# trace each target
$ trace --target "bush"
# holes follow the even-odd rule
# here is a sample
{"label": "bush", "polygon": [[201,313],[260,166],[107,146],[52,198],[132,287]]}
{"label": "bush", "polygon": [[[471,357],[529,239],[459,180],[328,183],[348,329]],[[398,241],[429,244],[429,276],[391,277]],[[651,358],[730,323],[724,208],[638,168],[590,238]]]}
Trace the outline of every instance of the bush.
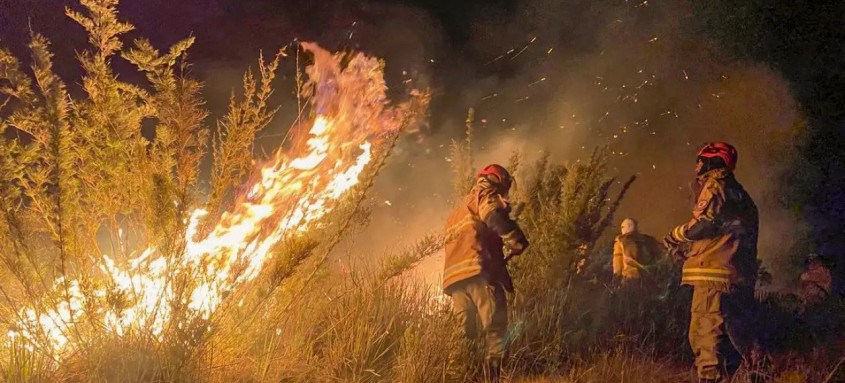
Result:
{"label": "bush", "polygon": [[[382,62],[361,54],[333,55],[310,43],[299,45],[315,59],[306,68],[307,80],[298,84],[298,96],[307,99],[300,125],[292,126],[288,152],[281,149],[268,158],[253,157],[255,135],[272,121],[276,111],[268,104],[276,71],[286,51],[280,50],[269,62],[260,57],[257,74],[245,73],[242,94],[233,95],[212,145],[211,197],[202,204],[197,197],[199,167],[209,147],[201,83],[191,78],[186,56],[194,38],[181,40],[162,53],[141,37],[124,49],[124,35],[134,27],[118,17],[117,0],[81,0],[79,10],[68,8],[65,13],[88,32],[90,46],[77,56],[82,70],[81,91],[70,90],[54,71],[49,41],[41,35],[32,35],[32,73],[24,71],[20,61],[5,49],[0,49],[0,204],[0,322],[5,326],[0,355],[8,380],[35,380],[44,375],[58,381],[126,381],[185,382],[217,380],[231,363],[246,380],[268,376],[278,342],[255,343],[267,325],[290,313],[292,306],[323,272],[325,260],[348,230],[367,215],[361,204],[402,130],[427,108],[427,94],[414,91],[403,104],[388,102]],[[148,80],[138,85],[122,81],[112,68],[117,59],[133,64]],[[151,127],[155,134],[142,134],[143,128]],[[352,377],[361,374],[353,363]]]}
{"label": "bush", "polygon": [[[354,131],[378,137],[370,162],[362,169],[356,186],[347,190],[312,225],[289,228],[299,235],[275,237],[263,254],[273,255],[254,269],[250,258],[228,263],[230,288],[199,290],[223,257],[209,257],[183,268],[157,267],[133,252],[137,243],[150,244],[168,265],[180,265],[193,238],[185,235],[200,203],[196,193],[198,169],[209,145],[200,83],[191,78],[185,55],[194,39],[182,40],[162,54],[143,38],[124,50],[121,37],[133,27],[117,18],[117,0],[81,0],[84,12],[67,11],[91,36],[91,47],[79,55],[84,95],[69,91],[53,71],[48,39],[32,35],[32,74],[23,72],[18,58],[0,49],[0,122],[0,250],[0,322],[11,330],[0,351],[0,377],[7,382],[459,382],[480,380],[481,343],[465,339],[445,297],[403,278],[404,272],[442,247],[443,232],[431,233],[378,266],[368,263],[345,275],[330,274],[325,265],[340,240],[369,221],[363,200],[396,141],[398,130],[424,110],[429,96],[418,93],[407,103],[390,107],[385,97],[381,62],[362,56],[340,58],[315,48],[315,65],[308,68],[310,82],[298,84],[306,97],[327,90],[332,103],[314,96],[311,111],[352,108]],[[621,184],[618,194],[611,196],[616,180],[608,175],[606,150],[597,149],[585,163],[554,164],[547,155],[526,168],[517,152],[508,167],[522,180],[511,199],[522,208],[519,220],[532,246],[510,264],[517,291],[510,299],[509,357],[504,374],[514,381],[612,382],[619,381],[675,382],[686,378],[690,357],[686,343],[689,290],[678,285],[679,270],[665,260],[649,269],[650,285],[621,287],[610,277],[610,246],[604,233],[633,178]],[[255,209],[254,196],[241,185],[265,175],[252,173],[254,136],[271,121],[276,112],[268,103],[276,70],[285,53],[281,51],[268,62],[261,57],[257,75],[245,74],[242,94],[232,98],[212,145],[211,195],[197,236],[208,235],[218,220],[232,220],[231,208]],[[845,309],[838,296],[813,307],[801,307],[794,296],[774,295],[765,302],[778,368],[769,373],[781,382],[841,381],[841,335]],[[169,299],[143,322],[117,326],[139,298],[135,286],[157,272],[167,276]],[[472,114],[470,110],[465,141],[454,141],[451,149],[455,195],[462,196],[474,183]],[[120,57],[135,65],[148,81],[141,85],[122,83],[111,69],[111,61]],[[206,315],[189,304],[194,293],[221,293],[220,305]],[[318,86],[323,75],[339,75],[355,96],[348,99]],[[272,231],[303,210],[274,201],[287,209],[258,231]],[[397,128],[373,133],[359,118],[391,124]],[[56,339],[75,345],[69,354],[53,353]],[[115,264],[135,262],[134,274],[123,278]],[[141,124],[155,125],[156,137],[143,137]],[[293,141],[294,150],[311,144],[307,138]],[[288,160],[281,154],[271,166]],[[345,147],[337,157],[355,151]],[[149,324],[162,324],[160,334]],[[116,286],[128,279],[132,287]],[[108,247],[97,238],[109,237]]]}

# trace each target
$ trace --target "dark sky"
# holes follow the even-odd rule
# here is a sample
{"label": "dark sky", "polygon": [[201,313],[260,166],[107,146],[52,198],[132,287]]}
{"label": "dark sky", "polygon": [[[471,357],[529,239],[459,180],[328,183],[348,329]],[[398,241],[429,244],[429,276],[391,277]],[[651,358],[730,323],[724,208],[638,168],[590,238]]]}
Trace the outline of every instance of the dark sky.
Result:
{"label": "dark sky", "polygon": [[[441,218],[422,213],[419,206],[448,192],[448,182],[418,186],[419,173],[443,173],[449,166],[443,160],[448,139],[459,138],[467,108],[476,107],[478,142],[481,159],[502,162],[513,148],[532,154],[547,149],[560,160],[578,161],[597,145],[609,145],[614,154],[611,170],[624,179],[631,173],[641,176],[620,213],[635,216],[658,236],[688,215],[686,188],[696,144],[720,138],[735,143],[740,151],[740,178],[761,206],[764,230],[762,250],[777,252],[774,263],[789,264],[784,248],[796,247],[789,257],[814,249],[839,257],[845,254],[845,163],[842,159],[845,99],[845,2],[800,0],[789,2],[745,1],[739,7],[728,1],[638,0],[408,1],[124,0],[118,9],[136,28],[126,41],[143,34],[161,49],[191,34],[198,40],[189,53],[197,76],[204,80],[212,117],[223,113],[230,90],[238,85],[243,71],[256,60],[260,50],[269,53],[296,40],[313,40],[330,49],[360,49],[386,59],[389,84],[400,94],[405,78],[415,85],[432,87],[434,97],[430,129],[401,147],[378,192],[383,199],[406,200],[383,218],[385,226],[395,225],[400,216],[409,239]],[[74,0],[0,0],[0,44],[25,58],[29,27],[52,40],[59,73],[70,84],[78,82],[78,67],[69,58],[86,46],[83,30],[64,16],[64,5],[80,8]],[[283,105],[282,121],[292,98],[289,75],[293,73],[291,63],[281,71],[288,77],[279,84],[277,102]],[[128,65],[116,59],[117,70],[128,82],[141,80]],[[279,135],[282,128],[270,129],[268,136]]]}

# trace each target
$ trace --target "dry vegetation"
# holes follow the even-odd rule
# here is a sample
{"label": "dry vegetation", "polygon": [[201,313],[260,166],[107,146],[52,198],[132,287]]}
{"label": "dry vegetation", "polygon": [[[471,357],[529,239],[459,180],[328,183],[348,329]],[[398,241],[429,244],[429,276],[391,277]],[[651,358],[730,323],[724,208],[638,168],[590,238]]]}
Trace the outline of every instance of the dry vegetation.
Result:
{"label": "dry vegetation", "polygon": [[[219,121],[212,147],[213,166],[210,199],[202,205],[197,194],[198,166],[208,151],[209,132],[200,92],[202,84],[192,78],[184,56],[194,39],[185,39],[161,54],[142,38],[125,50],[120,37],[133,27],[117,18],[115,0],[81,0],[85,12],[67,13],[89,32],[91,47],[79,55],[84,95],[75,98],[53,71],[48,39],[33,34],[31,72],[6,50],[0,50],[0,132],[0,201],[3,213],[0,224],[0,325],[14,328],[22,304],[56,305],[69,298],[63,293],[49,294],[52,281],[61,276],[82,278],[84,292],[101,283],[92,271],[103,253],[126,257],[134,243],[153,243],[170,257],[181,254],[187,214],[193,208],[204,205],[216,218],[232,204],[234,189],[252,174],[253,139],[273,118],[275,109],[267,103],[281,54],[259,64],[259,75],[245,74],[243,95],[232,97],[228,113]],[[208,321],[177,317],[162,338],[137,330],[119,336],[102,332],[102,322],[79,326],[80,350],[59,360],[45,350],[28,348],[25,339],[4,340],[0,349],[0,381],[11,382],[452,382],[477,380],[480,357],[476,344],[464,340],[448,308],[448,302],[399,275],[439,249],[443,234],[431,233],[406,250],[346,275],[329,274],[323,264],[341,238],[367,221],[362,199],[390,152],[395,135],[384,143],[358,186],[344,197],[344,202],[311,231],[273,247],[274,260],[253,283],[234,292]],[[667,262],[656,265],[651,273],[660,285],[647,294],[632,294],[615,286],[609,275],[608,243],[603,234],[632,179],[622,183],[608,176],[606,152],[597,149],[588,162],[556,165],[547,157],[526,166],[515,153],[510,165],[521,181],[513,199],[526,205],[520,218],[533,247],[511,265],[518,291],[511,298],[510,358],[504,375],[513,382],[684,382],[690,362],[686,342],[687,291],[677,286],[677,270]],[[834,370],[841,344],[831,335],[843,326],[841,302],[825,302],[824,311],[798,312],[787,297],[769,297],[768,306],[778,338],[777,368],[768,372],[779,382],[844,381]],[[470,112],[466,139],[452,145],[455,195],[463,193],[472,181],[472,116]],[[110,67],[117,56],[134,64],[149,81],[136,86],[120,81]],[[155,122],[156,134],[152,142],[140,135],[143,120]],[[103,304],[120,306],[122,297],[114,295]],[[190,280],[180,280],[174,285],[186,291]]]}

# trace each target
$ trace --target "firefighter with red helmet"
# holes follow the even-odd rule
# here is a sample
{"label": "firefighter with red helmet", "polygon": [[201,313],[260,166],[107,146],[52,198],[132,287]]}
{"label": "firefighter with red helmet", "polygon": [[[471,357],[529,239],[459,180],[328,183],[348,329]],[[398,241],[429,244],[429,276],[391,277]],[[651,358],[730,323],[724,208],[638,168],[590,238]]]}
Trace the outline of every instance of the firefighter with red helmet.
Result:
{"label": "firefighter with red helmet", "polygon": [[696,167],[697,177],[697,199],[690,221],[676,227],[664,238],[664,243],[670,250],[686,246],[686,252],[683,256],[682,284],[693,286],[689,340],[694,353],[699,382],[715,382],[728,377],[736,371],[743,360],[748,360],[756,350],[757,340],[754,334],[757,319],[754,296],[758,265],[757,256],[758,212],[752,199],[732,174],[737,164],[737,151],[732,145],[722,142],[706,143],[698,154]]}
{"label": "firefighter with red helmet", "polygon": [[[445,293],[451,296],[453,309],[456,314],[463,322],[467,337],[473,339],[483,334],[487,351],[484,371],[490,380],[497,381],[505,349],[505,335],[507,328],[507,305],[505,291],[513,292],[512,282],[506,267],[506,250],[508,258],[524,252],[529,243],[519,226],[510,216],[510,207],[507,198],[512,182],[511,176],[503,166],[492,164],[481,169],[477,174],[476,183],[468,194],[453,211],[447,220],[446,229],[443,287]],[[475,325],[479,318],[482,326],[480,335]]]}

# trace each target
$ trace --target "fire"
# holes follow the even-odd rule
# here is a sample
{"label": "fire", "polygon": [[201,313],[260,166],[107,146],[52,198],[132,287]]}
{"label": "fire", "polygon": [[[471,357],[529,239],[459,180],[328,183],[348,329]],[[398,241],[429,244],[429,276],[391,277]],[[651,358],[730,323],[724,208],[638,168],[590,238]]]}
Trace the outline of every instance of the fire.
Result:
{"label": "fire", "polygon": [[[172,306],[186,307],[190,319],[210,319],[227,295],[239,286],[256,278],[272,255],[270,248],[283,239],[306,230],[335,207],[343,196],[359,182],[359,176],[373,158],[373,148],[385,134],[399,129],[402,111],[388,107],[381,67],[377,60],[358,54],[342,69],[337,58],[313,44],[304,43],[303,47],[314,54],[315,63],[307,69],[312,89],[312,99],[316,115],[305,137],[294,137],[294,145],[288,152],[280,148],[273,157],[258,173],[258,178],[230,212],[224,213],[208,235],[197,240],[199,222],[209,213],[202,209],[193,210],[184,234],[185,248],[180,257],[164,257],[152,245],[122,265],[106,255],[99,266],[106,286],[83,295],[82,281],[61,278],[55,281],[54,290],[62,299],[46,308],[33,305],[20,310],[17,326],[8,333],[9,340],[21,337],[31,346],[52,350],[58,357],[78,346],[79,338],[74,327],[83,322],[96,322],[109,333],[120,336],[138,330],[160,337],[173,320]],[[190,276],[196,282],[189,294],[176,295],[173,276]],[[119,308],[106,304],[92,304],[91,299],[107,300],[107,296],[122,296],[127,303]],[[107,307],[94,310],[89,307]]]}

